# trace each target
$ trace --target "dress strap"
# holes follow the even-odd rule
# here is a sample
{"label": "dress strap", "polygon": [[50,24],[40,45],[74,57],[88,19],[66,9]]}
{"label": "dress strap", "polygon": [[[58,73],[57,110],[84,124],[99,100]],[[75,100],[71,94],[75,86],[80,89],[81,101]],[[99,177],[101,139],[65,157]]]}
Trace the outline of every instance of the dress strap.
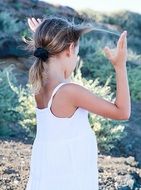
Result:
{"label": "dress strap", "polygon": [[62,85],[66,84],[66,82],[62,82],[64,83],[61,83],[55,87],[53,91],[50,99],[48,103],[48,108],[50,109],[52,102],[53,97],[57,91]]}

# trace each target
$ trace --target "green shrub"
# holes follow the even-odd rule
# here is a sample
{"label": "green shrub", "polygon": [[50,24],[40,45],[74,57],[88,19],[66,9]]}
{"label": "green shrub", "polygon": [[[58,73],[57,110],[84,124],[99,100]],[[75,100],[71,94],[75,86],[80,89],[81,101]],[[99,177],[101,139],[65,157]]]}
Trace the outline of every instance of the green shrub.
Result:
{"label": "green shrub", "polygon": [[12,124],[12,123],[14,124],[19,117],[19,115],[16,111],[15,108],[18,103],[17,95],[13,92],[8,83],[8,81],[6,69],[1,72],[0,73],[0,135],[8,135],[12,133],[11,128],[8,126]]}
{"label": "green shrub", "polygon": [[136,65],[135,67],[130,69],[131,66],[129,64],[128,71],[129,85],[131,94],[132,100],[137,101],[141,101],[141,63],[140,65]]}
{"label": "green shrub", "polygon": [[[139,54],[140,54],[141,45],[140,41],[141,35],[140,29],[141,23],[141,14],[133,12],[127,11],[119,11],[111,13],[107,13],[103,14],[104,13],[97,12],[87,9],[82,11],[89,17],[94,20],[96,24],[97,22],[100,28],[102,23],[102,27],[105,27],[109,29],[107,30],[111,30],[111,28],[115,29],[115,28],[120,32],[127,30],[128,34],[127,38],[128,42],[128,47],[129,47],[133,50]],[[110,41],[112,37],[113,36],[110,36],[106,39]]]}
{"label": "green shrub", "polygon": [[[34,106],[35,108],[35,102],[33,96],[31,95],[28,83],[25,88],[21,88],[21,86],[16,86],[16,79],[11,70],[12,67],[6,69],[0,73],[1,78],[0,93],[1,91],[0,98],[0,103],[1,107],[0,112],[0,119],[1,123],[0,128],[0,135],[10,135],[15,132],[18,126],[25,129],[29,136],[35,138],[36,132],[36,122],[35,111]],[[124,126],[121,125],[121,121],[116,121],[106,118],[94,114],[89,112],[89,115],[88,115],[91,127],[95,132],[97,136],[99,149],[102,151],[109,151],[113,146],[114,148],[114,143],[125,135],[123,132]],[[81,61],[80,65],[76,71],[75,70],[76,74],[72,73],[72,80],[79,84],[84,86],[91,91],[97,95],[104,98],[109,101],[113,102],[113,93],[111,93],[111,89],[108,85],[111,79],[111,77],[108,78],[104,86],[99,85],[99,79],[97,78],[94,80],[87,80],[84,78],[82,78],[80,68],[83,62]],[[10,125],[14,125],[15,129],[14,131],[9,131]]]}
{"label": "green shrub", "polygon": [[35,115],[33,105],[34,104],[33,99],[30,94],[28,85],[27,84],[26,88],[21,88],[21,86],[15,86],[17,85],[17,81],[15,76],[12,72],[13,68],[13,65],[9,65],[11,66],[4,69],[4,70],[0,72],[0,136],[12,136],[17,134],[15,134],[18,128],[20,131],[20,127],[25,130],[25,131],[30,133],[31,137],[35,129]]}
{"label": "green shrub", "polygon": [[1,32],[1,36],[10,36],[8,35],[12,36],[12,34],[18,32],[23,29],[23,24],[21,22],[17,22],[19,21],[10,14],[11,13],[5,12],[1,12],[0,15],[0,24]]}

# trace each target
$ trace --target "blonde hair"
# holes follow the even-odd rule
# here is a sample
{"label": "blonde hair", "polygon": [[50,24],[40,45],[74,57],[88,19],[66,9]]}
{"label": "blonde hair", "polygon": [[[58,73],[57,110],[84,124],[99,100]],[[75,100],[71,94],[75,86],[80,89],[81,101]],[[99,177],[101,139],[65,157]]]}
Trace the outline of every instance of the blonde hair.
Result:
{"label": "blonde hair", "polygon": [[43,60],[38,57],[37,56],[35,61],[29,70],[29,84],[31,84],[31,90],[34,94],[38,94],[40,90],[43,85],[43,79],[44,71],[48,63],[50,57],[60,53],[61,52],[68,48],[71,43],[74,42],[75,47],[81,35],[91,31],[95,29],[94,28],[91,23],[83,24],[85,23],[79,24],[74,24],[74,22],[69,21],[65,18],[61,18],[53,16],[49,16],[51,17],[45,18],[43,20],[36,29],[35,33],[33,33],[33,37],[30,41],[26,40],[27,45],[28,43],[27,49],[34,51],[38,48],[43,48],[48,52],[48,56],[47,60]]}

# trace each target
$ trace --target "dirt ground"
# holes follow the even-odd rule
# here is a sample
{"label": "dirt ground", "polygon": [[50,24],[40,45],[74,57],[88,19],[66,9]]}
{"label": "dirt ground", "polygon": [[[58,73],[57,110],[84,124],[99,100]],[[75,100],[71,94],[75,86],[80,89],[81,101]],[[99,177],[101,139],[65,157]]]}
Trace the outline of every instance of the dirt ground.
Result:
{"label": "dirt ground", "polygon": [[[21,141],[17,139],[4,139],[4,138],[0,140],[0,175],[0,184],[1,190],[25,190],[25,188],[29,175],[29,166],[33,141],[29,141],[28,139]],[[99,190],[141,190],[141,169],[139,166],[137,161],[135,161],[134,157],[130,156],[126,158],[124,157],[117,157],[107,156],[99,154],[98,164],[99,174]]]}

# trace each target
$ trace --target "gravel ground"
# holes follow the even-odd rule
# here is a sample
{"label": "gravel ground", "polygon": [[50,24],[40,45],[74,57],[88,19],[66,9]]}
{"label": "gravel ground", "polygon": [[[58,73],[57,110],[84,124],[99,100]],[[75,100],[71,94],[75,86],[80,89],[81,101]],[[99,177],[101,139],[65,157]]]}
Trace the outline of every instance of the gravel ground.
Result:
{"label": "gravel ground", "polygon": [[[24,190],[28,179],[29,173],[29,162],[30,160],[33,141],[26,140],[24,141],[20,141],[12,139],[6,140],[8,139],[1,139],[0,142],[0,178],[0,189],[3,190]],[[141,169],[139,166],[138,162],[136,162],[132,156],[126,157],[128,158],[122,157],[113,157],[99,154],[98,164],[99,166],[99,190],[141,190]]]}

